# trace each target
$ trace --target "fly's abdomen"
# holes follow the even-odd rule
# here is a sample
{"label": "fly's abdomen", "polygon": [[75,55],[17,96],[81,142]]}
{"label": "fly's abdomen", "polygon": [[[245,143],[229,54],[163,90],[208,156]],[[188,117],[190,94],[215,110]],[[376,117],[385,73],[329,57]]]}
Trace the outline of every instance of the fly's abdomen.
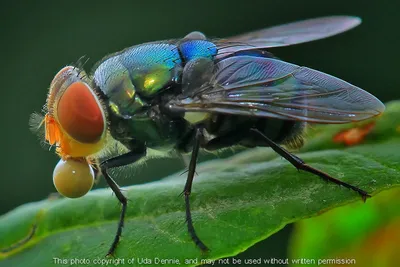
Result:
{"label": "fly's abdomen", "polygon": [[108,98],[110,107],[113,112],[123,117],[130,117],[140,108],[147,105],[146,99],[150,98],[158,93],[167,86],[178,82],[182,71],[182,62],[177,46],[166,43],[153,43],[151,44],[145,44],[129,48],[105,60],[99,65],[94,74],[94,80],[96,84]]}
{"label": "fly's abdomen", "polygon": [[208,150],[215,150],[235,145],[239,145],[247,147],[268,146],[268,145],[263,138],[251,131],[251,129],[256,129],[260,131],[276,143],[286,145],[290,148],[300,148],[303,144],[303,139],[302,134],[306,123],[296,121],[282,120],[270,118],[258,118],[245,116],[225,115],[218,115],[214,114],[209,119],[204,122],[205,128],[212,138],[202,147]]}

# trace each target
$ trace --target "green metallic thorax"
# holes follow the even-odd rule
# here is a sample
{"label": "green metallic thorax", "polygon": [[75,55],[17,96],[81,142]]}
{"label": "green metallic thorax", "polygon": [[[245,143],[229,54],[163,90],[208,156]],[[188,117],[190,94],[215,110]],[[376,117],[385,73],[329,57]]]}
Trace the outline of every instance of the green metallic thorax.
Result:
{"label": "green metallic thorax", "polygon": [[150,43],[131,47],[111,56],[103,61],[94,72],[94,80],[96,87],[102,91],[109,109],[110,128],[114,138],[126,143],[133,139],[145,143],[148,147],[157,148],[173,145],[184,133],[188,123],[182,118],[172,118],[160,111],[159,105],[161,97],[173,96],[182,92],[181,83],[183,70],[187,63],[200,58],[206,58],[211,60],[216,53],[215,44],[205,40],[185,40],[156,43]]}

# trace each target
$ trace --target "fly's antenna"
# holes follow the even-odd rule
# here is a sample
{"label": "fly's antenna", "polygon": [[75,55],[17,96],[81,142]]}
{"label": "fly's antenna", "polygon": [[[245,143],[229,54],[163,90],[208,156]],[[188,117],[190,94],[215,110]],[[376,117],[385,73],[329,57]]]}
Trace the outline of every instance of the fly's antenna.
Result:
{"label": "fly's antenna", "polygon": [[32,113],[30,117],[29,122],[30,129],[34,132],[36,132],[40,130],[40,129],[44,124],[45,119],[43,115],[39,113],[35,112],[33,113]]}
{"label": "fly's antenna", "polygon": [[84,67],[90,59],[90,58],[85,55],[84,55],[80,57],[74,65],[75,66],[76,66],[81,69],[85,68]]}
{"label": "fly's antenna", "polygon": [[45,130],[45,125],[44,127],[45,121],[45,117],[40,113],[35,112],[33,113],[32,113],[29,119],[29,127],[32,132],[36,135],[39,141],[42,148],[49,149],[49,150],[53,147],[51,146],[50,146],[46,140],[45,135],[46,137]]}
{"label": "fly's antenna", "polygon": [[76,69],[80,70],[78,72],[78,77],[85,79],[87,76],[85,70],[84,72],[84,67],[90,59],[90,58],[85,55],[83,55],[77,60],[75,64],[71,64],[74,66],[74,70]]}

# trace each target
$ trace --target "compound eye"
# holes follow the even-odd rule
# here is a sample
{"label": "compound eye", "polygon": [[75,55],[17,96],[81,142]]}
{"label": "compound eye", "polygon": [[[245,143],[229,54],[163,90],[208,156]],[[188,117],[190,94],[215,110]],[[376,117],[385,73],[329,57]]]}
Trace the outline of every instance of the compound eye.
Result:
{"label": "compound eye", "polygon": [[64,131],[71,137],[77,141],[83,143],[95,143],[100,140],[105,130],[105,123],[104,112],[102,111],[102,107],[97,97],[86,83],[78,81],[71,84],[63,93],[59,100],[57,107],[57,113],[56,115],[59,123]]}
{"label": "compound eye", "polygon": [[94,181],[94,173],[92,168],[87,162],[71,159],[64,160],[60,159],[54,170],[53,175],[53,182],[58,192],[62,195],[69,198],[78,198],[83,196],[90,191],[93,185]]}

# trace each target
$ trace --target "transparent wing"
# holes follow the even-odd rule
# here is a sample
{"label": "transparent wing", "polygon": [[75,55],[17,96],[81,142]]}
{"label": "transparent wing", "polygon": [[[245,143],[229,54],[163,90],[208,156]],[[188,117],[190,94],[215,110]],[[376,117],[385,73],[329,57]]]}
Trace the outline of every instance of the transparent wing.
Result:
{"label": "transparent wing", "polygon": [[217,41],[218,53],[217,58],[219,58],[239,51],[257,49],[286,46],[302,43],[325,38],[344,32],[355,27],[361,23],[361,19],[357,17],[345,16],[331,16],[300,21],[286,24],[264,29],[243,34]]}
{"label": "transparent wing", "polygon": [[193,92],[190,97],[170,101],[167,105],[170,110],[184,112],[190,111],[197,112],[211,112],[236,115],[266,117],[322,123],[344,123],[363,120],[378,115],[384,111],[385,107],[377,98],[365,91],[338,78],[309,68],[299,66],[275,59],[250,56],[235,56],[224,59],[217,63],[209,82],[205,84]]}

